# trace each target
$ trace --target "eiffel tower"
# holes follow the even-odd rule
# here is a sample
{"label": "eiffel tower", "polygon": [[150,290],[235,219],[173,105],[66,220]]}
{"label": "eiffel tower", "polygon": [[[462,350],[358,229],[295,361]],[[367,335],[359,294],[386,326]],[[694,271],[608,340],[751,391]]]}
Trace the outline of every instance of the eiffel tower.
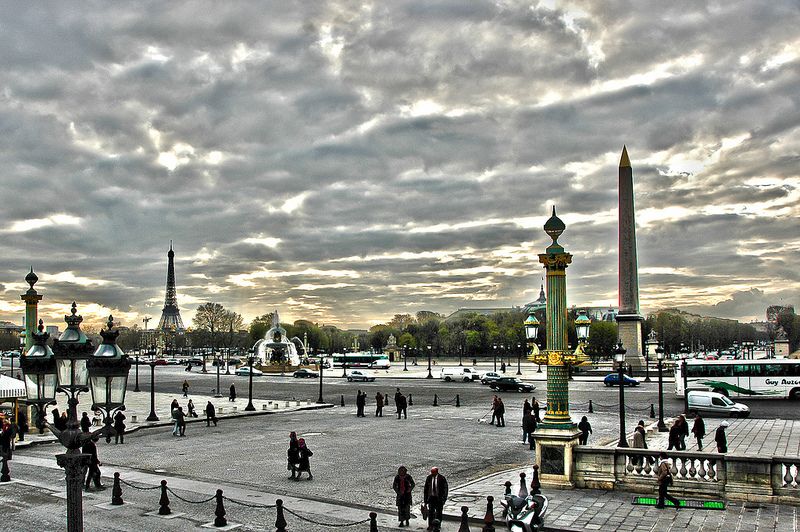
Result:
{"label": "eiffel tower", "polygon": [[158,330],[162,331],[181,332],[185,330],[180,314],[177,302],[175,282],[174,261],[174,252],[172,248],[172,241],[170,241],[170,248],[168,254],[168,266],[165,303],[158,326]]}

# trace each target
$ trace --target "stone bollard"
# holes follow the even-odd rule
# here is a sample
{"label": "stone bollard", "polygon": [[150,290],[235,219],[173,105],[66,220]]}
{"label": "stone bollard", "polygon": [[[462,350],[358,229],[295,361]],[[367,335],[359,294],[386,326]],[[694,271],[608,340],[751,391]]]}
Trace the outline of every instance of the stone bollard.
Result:
{"label": "stone bollard", "polygon": [[216,498],[216,502],[214,526],[219,527],[223,527],[227,526],[227,521],[225,517],[226,513],[223,502],[223,490],[217,488],[215,498]]}
{"label": "stone bollard", "polygon": [[237,406],[233,406],[232,408],[232,412],[237,412],[238,407]]}
{"label": "stone bollard", "polygon": [[340,406],[344,407],[345,405],[344,395],[341,395],[341,397]]}
{"label": "stone bollard", "polygon": [[283,499],[276,499],[276,513],[277,513],[275,525],[276,528],[276,532],[286,532],[287,523],[284,516],[283,503]]}
{"label": "stone bollard", "polygon": [[438,394],[435,394],[434,397],[433,406],[439,406],[438,403]]}
{"label": "stone bollard", "polygon": [[273,404],[273,409],[276,410],[280,408],[280,406],[277,402]]}
{"label": "stone bollard", "polygon": [[137,416],[136,414],[132,414],[131,417],[131,423],[137,423]]}
{"label": "stone bollard", "polygon": [[170,515],[171,511],[169,507],[170,502],[169,498],[167,494],[167,481],[162,479],[161,484],[161,494],[159,502],[160,507],[158,511],[158,515]]}
{"label": "stone bollard", "polygon": [[285,407],[290,407],[290,401],[285,401]]}
{"label": "stone bollard", "polygon": [[119,472],[115,472],[112,490],[112,494],[111,505],[120,505],[124,504],[122,497],[122,491]]}
{"label": "stone bollard", "polygon": [[460,526],[457,532],[470,532],[468,521],[468,510],[469,510],[467,506],[461,506],[461,513],[462,511],[461,517]]}
{"label": "stone bollard", "polygon": [[520,475],[520,488],[518,494],[519,498],[524,498],[528,497],[528,491],[527,486],[525,480],[526,480],[526,476],[525,472],[521,472]]}
{"label": "stone bollard", "polygon": [[513,485],[511,481],[507,481],[504,483],[505,489],[504,495],[508,496],[512,494],[512,488],[511,490],[512,485]]}
{"label": "stone bollard", "polygon": [[222,413],[223,415],[223,407],[217,407],[217,413],[221,415]]}
{"label": "stone bollard", "polygon": [[494,526],[495,520],[494,515],[493,502],[494,498],[491,496],[487,496],[487,507],[486,512],[484,518],[484,527],[482,528],[482,532],[495,532],[495,528]]}
{"label": "stone bollard", "polygon": [[654,406],[651,402],[650,407],[649,417],[652,419],[656,417],[655,416]]}
{"label": "stone bollard", "polygon": [[460,397],[458,393],[456,396],[456,401],[455,405],[456,407],[460,407]]}
{"label": "stone bollard", "polygon": [[593,403],[591,399],[590,398],[589,403],[588,413],[590,413],[590,414],[594,413],[593,407]]}
{"label": "stone bollard", "polygon": [[262,404],[262,410],[268,410],[268,404]]}
{"label": "stone bollard", "polygon": [[413,406],[413,398],[412,394],[409,394],[408,402],[408,406]]}
{"label": "stone bollard", "polygon": [[296,405],[294,406],[301,406],[301,401],[295,401]]}
{"label": "stone bollard", "polygon": [[534,464],[533,469],[533,476],[531,481],[531,485],[530,494],[532,495],[541,494],[541,486],[539,478],[539,466]]}
{"label": "stone bollard", "polygon": [[377,513],[375,512],[370,512],[369,515],[370,523],[370,527],[369,532],[378,532],[377,523]]}

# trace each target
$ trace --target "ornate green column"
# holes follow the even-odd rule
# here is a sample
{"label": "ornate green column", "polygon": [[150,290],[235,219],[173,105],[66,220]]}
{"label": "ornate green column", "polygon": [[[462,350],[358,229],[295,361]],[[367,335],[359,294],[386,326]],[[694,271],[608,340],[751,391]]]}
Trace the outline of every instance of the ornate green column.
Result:
{"label": "ornate green column", "polygon": [[573,257],[556,241],[565,229],[565,224],[556,215],[555,206],[552,215],[543,228],[553,241],[544,254],[539,254],[539,261],[546,269],[547,300],[546,305],[546,326],[547,348],[544,352],[547,365],[547,409],[544,419],[543,428],[557,428],[572,429],[576,426],[572,422],[569,412],[568,364],[573,363],[574,354],[569,351],[567,336],[566,269]]}
{"label": "ornate green column", "polygon": [[26,275],[25,280],[31,286],[26,292],[20,296],[25,303],[25,353],[34,343],[34,338],[33,334],[36,329],[38,321],[38,302],[41,301],[43,296],[39,294],[34,288],[38,278],[31,267],[30,273]]}

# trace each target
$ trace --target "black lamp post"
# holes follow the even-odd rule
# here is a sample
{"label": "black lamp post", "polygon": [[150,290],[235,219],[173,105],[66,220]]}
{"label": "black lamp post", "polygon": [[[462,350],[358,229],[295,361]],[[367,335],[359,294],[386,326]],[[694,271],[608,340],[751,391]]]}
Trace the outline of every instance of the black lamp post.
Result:
{"label": "black lamp post", "polygon": [[149,414],[146,420],[151,422],[156,421],[160,421],[155,411],[155,386],[154,388],[155,372],[156,363],[155,356],[155,347],[151,346],[150,354],[151,358],[148,362],[148,366],[150,367],[151,375],[150,387],[151,397],[151,409]]}
{"label": "black lamp post", "polygon": [[140,392],[139,381],[139,360],[140,348],[136,350],[135,359],[135,387],[133,391],[136,392]]}
{"label": "black lamp post", "polygon": [[432,347],[431,345],[427,345],[428,357],[428,368],[427,366],[428,373],[426,377],[426,379],[432,379],[433,377],[431,371],[431,361]]}
{"label": "black lamp post", "polygon": [[68,326],[58,339],[54,340],[52,352],[46,346],[47,334],[42,332],[43,325],[40,321],[35,349],[29,350],[32,358],[24,362],[26,391],[32,394],[31,402],[43,406],[54,397],[53,387],[68,396],[68,417],[66,429],[62,430],[49,426],[52,432],[66,449],[65,453],[56,456],[57,464],[65,469],[67,486],[67,532],[83,532],[82,488],[85,472],[90,460],[89,455],[81,453],[81,447],[89,439],[109,430],[108,422],[104,428],[86,435],[80,429],[77,413],[78,397],[80,393],[91,390],[95,408],[106,408],[107,418],[114,410],[123,409],[130,361],[115,343],[118,332],[110,330],[114,321],[109,317],[109,330],[105,331],[103,344],[92,355],[93,347],[91,340],[79,329],[83,318],[77,314],[76,304],[72,302],[71,315],[65,317]]}
{"label": "black lamp post", "polygon": [[51,404],[55,404],[55,397],[57,381],[55,360],[53,352],[47,345],[49,334],[44,331],[43,322],[40,318],[38,327],[39,333],[33,333],[33,340],[34,344],[20,360],[20,367],[23,372],[26,387],[27,401],[34,406],[36,414],[35,426],[39,429],[39,434],[43,434],[46,423],[46,407]]}
{"label": "black lamp post", "polygon": [[407,364],[407,354],[408,346],[406,343],[403,347],[404,362],[404,366],[403,371],[408,371]]}
{"label": "black lamp post", "polygon": [[248,405],[243,409],[246,411],[254,411],[256,410],[253,404],[252,399],[253,372],[254,356],[249,354],[248,359],[249,375],[248,398]]}
{"label": "black lamp post", "polygon": [[342,365],[343,371],[342,378],[346,378],[347,377],[346,370],[346,360],[347,350],[345,347],[343,350],[342,361]]}
{"label": "black lamp post", "polygon": [[220,365],[222,361],[218,352],[215,356],[216,372],[216,391],[215,398],[221,398],[222,396],[220,389]]}
{"label": "black lamp post", "polygon": [[[531,349],[536,345],[540,323],[532,311],[527,318],[524,323],[525,334]],[[541,373],[541,366],[539,363],[537,373]]]}
{"label": "black lamp post", "polygon": [[669,429],[665,425],[663,417],[663,370],[664,350],[660,344],[656,347],[658,378],[659,413],[659,418],[657,426],[659,432],[668,432]]}
{"label": "black lamp post", "polygon": [[493,356],[494,372],[497,372],[497,344],[493,345]]}
{"label": "black lamp post", "polygon": [[518,361],[517,367],[517,371],[516,375],[522,375],[521,370],[521,352],[522,354],[521,348],[521,344],[517,343],[517,357]]}
{"label": "black lamp post", "polygon": [[619,415],[620,435],[618,447],[628,448],[628,444],[626,436],[625,421],[624,383],[624,366],[626,349],[624,349],[621,341],[619,341],[615,350],[615,360],[618,364],[619,394]]}
{"label": "black lamp post", "polygon": [[688,374],[687,376],[688,365],[687,358],[683,358],[681,362],[682,372],[681,370],[684,390],[684,415],[688,416],[689,412],[688,399]]}
{"label": "black lamp post", "polygon": [[323,368],[322,359],[320,355],[319,374],[319,395],[317,400],[317,404],[321,404],[324,403],[323,396]]}

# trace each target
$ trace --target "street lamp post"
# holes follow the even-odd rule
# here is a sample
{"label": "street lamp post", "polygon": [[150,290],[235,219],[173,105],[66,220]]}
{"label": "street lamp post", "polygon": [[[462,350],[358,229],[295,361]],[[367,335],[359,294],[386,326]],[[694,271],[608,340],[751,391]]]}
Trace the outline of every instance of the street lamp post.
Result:
{"label": "street lamp post", "polygon": [[[155,386],[154,388],[155,373],[156,361],[154,357],[147,363],[150,368],[151,374],[150,384],[151,400],[151,409],[149,414],[146,420],[151,422],[160,421],[155,411]],[[155,354],[154,346],[151,346],[151,350],[150,352],[151,356]]]}
{"label": "street lamp post", "polygon": [[221,398],[222,396],[220,389],[220,368],[221,360],[219,354],[215,355],[216,373],[216,391],[215,398]]}
{"label": "street lamp post", "polygon": [[517,356],[518,362],[517,367],[517,371],[516,375],[522,375],[521,370],[521,356],[522,352],[521,349],[522,345],[518,343],[517,346]]}
{"label": "street lamp post", "polygon": [[56,368],[53,352],[47,345],[49,334],[44,331],[43,321],[39,319],[38,334],[33,333],[34,344],[20,361],[20,366],[24,376],[28,402],[34,406],[36,414],[35,425],[43,435],[46,422],[46,406],[55,403],[55,397],[57,381]]}
{"label": "street lamp post", "polygon": [[404,362],[404,366],[403,371],[408,371],[407,364],[407,354],[408,346],[406,343],[403,347]]}
{"label": "street lamp post", "polygon": [[[528,343],[532,352],[535,347],[538,336],[538,332],[540,324],[538,320],[535,316],[533,312],[531,312],[526,320],[525,319],[524,326],[525,332]],[[538,364],[538,368],[537,373],[541,373],[541,364]]]}
{"label": "street lamp post", "polygon": [[133,391],[136,392],[140,392],[139,381],[139,356],[140,348],[136,350],[135,359],[135,387]]}
{"label": "street lamp post", "polygon": [[321,357],[320,355],[319,374],[319,395],[317,400],[317,404],[321,404],[324,403],[323,396],[323,365],[321,361]]}
{"label": "street lamp post", "polygon": [[493,356],[494,372],[497,372],[497,345],[493,345]]}
{"label": "street lamp post", "polygon": [[660,343],[656,349],[658,374],[658,385],[659,407],[659,418],[657,426],[659,432],[666,432],[669,430],[664,423],[663,414],[663,370],[664,350]]}
{"label": "street lamp post", "polygon": [[615,352],[615,360],[618,365],[619,405],[619,424],[620,436],[618,444],[618,447],[628,447],[627,437],[626,439],[625,418],[624,381],[624,366],[626,349],[624,349],[621,340],[617,345]]}
{"label": "street lamp post", "polygon": [[427,366],[428,373],[426,377],[426,379],[432,379],[433,377],[431,371],[431,363],[432,347],[431,345],[427,345],[428,357],[428,368]]}
{"label": "street lamp post", "polygon": [[683,383],[684,393],[684,415],[688,416],[689,412],[688,399],[688,378],[687,373],[688,367],[687,358],[683,358],[681,362],[681,370]]}
{"label": "street lamp post", "polygon": [[253,404],[252,399],[253,370],[254,356],[249,354],[248,359],[249,374],[248,397],[248,405],[243,409],[246,411],[254,411],[256,410]]}

